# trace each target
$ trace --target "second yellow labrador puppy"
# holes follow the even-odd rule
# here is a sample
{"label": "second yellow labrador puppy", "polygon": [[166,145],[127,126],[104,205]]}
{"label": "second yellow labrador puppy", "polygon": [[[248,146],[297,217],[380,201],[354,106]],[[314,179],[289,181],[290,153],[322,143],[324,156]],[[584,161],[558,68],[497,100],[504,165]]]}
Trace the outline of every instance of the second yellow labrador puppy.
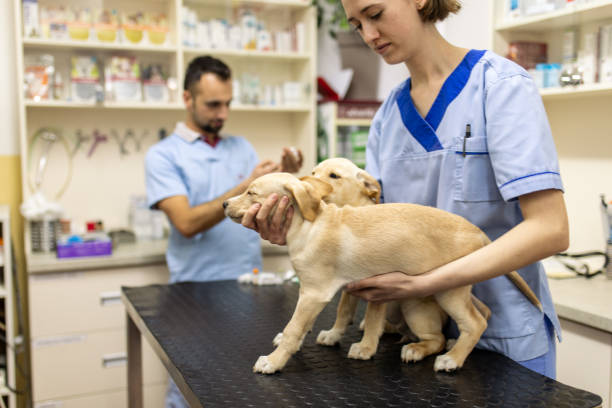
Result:
{"label": "second yellow labrador puppy", "polygon": [[[383,331],[404,333],[404,338],[416,338],[422,342],[406,346],[402,352],[402,360],[407,361],[414,361],[422,359],[422,355],[429,352],[423,349],[429,348],[438,352],[444,344],[444,339],[440,337],[442,328],[448,317],[432,296],[424,298],[412,299],[401,302],[375,303],[368,303],[362,326],[364,330],[364,335],[361,341],[353,344],[349,350],[348,357],[358,359],[369,359],[376,352],[379,338]],[[381,189],[379,184],[370,174],[356,166],[352,161],[344,158],[331,158],[320,163],[312,170],[312,175],[330,184],[334,189],[322,199],[327,203],[335,204],[340,207],[347,205],[354,206],[365,206],[379,204]],[[320,332],[317,338],[317,344],[332,346],[338,343],[352,320],[359,300],[343,291],[337,310],[336,319],[332,328]],[[541,309],[541,305],[536,296],[518,273],[512,272],[507,276],[534,305]],[[473,296],[472,301],[487,321],[490,314],[489,310],[480,300]]]}
{"label": "second yellow labrador puppy", "polygon": [[[339,207],[321,200],[333,190],[331,185],[315,177],[307,177],[303,181],[288,173],[272,173],[256,178],[243,193],[224,202],[225,214],[239,224],[247,210],[255,203],[262,203],[273,193],[289,196],[295,211],[286,238],[290,259],[300,282],[299,298],[293,316],[283,331],[279,344],[271,354],[259,358],[253,368],[255,372],[272,373],[282,369],[291,356],[298,350],[321,310],[346,283],[372,276],[383,271],[401,271],[410,275],[421,274],[467,254],[489,243],[488,239],[482,231],[462,217],[435,208],[412,204],[385,204],[361,207]],[[435,303],[457,323],[460,335],[448,353],[436,357],[434,370],[451,371],[461,367],[487,326],[486,320],[473,304],[470,285],[439,292],[434,295]],[[421,358],[433,353],[429,346],[418,350],[424,354]]]}

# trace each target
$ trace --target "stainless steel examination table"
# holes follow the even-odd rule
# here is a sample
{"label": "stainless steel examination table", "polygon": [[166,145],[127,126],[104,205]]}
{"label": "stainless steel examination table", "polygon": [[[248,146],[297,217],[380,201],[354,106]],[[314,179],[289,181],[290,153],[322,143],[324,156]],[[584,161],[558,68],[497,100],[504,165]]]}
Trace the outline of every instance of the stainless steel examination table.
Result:
{"label": "stainless steel examination table", "polygon": [[[254,374],[251,369],[259,356],[269,354],[273,349],[272,340],[284,327],[291,317],[297,300],[298,285],[289,282],[281,286],[252,286],[229,281],[185,283],[122,288],[122,297],[128,316],[128,398],[130,407],[142,407],[142,379],[141,334],[149,342],[192,407],[428,407],[599,407],[603,400],[597,395],[559,383],[529,370],[499,354],[475,349],[461,370],[455,373],[434,373],[432,356],[416,364],[401,363],[399,336],[387,334],[382,337],[377,355],[370,361],[353,360],[346,357],[349,347],[361,337],[357,324],[352,324],[338,347],[326,347],[315,344],[319,330],[330,328],[334,320],[338,294],[319,316],[311,333],[307,335],[301,350],[292,357],[282,372],[271,375]],[[365,308],[361,304],[355,321],[359,322]]]}

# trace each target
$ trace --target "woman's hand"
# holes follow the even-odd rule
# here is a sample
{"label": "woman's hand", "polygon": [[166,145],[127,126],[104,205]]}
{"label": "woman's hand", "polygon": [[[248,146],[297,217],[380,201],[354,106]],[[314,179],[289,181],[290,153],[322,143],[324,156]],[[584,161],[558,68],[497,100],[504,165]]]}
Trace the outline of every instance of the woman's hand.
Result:
{"label": "woman's hand", "polygon": [[[276,194],[271,194],[261,206],[259,203],[252,205],[242,218],[242,225],[258,232],[262,238],[274,244],[281,245],[286,245],[286,238],[287,232],[290,226],[294,210],[290,204],[289,199],[286,195],[281,198]],[[274,208],[278,201],[278,207]],[[274,209],[274,212],[270,218],[270,215]]]}
{"label": "woman's hand", "polygon": [[400,300],[406,298],[423,297],[433,294],[430,292],[426,274],[415,276],[407,275],[401,272],[392,272],[378,275],[350,283],[344,288],[347,292],[371,302],[384,302],[396,300]]}

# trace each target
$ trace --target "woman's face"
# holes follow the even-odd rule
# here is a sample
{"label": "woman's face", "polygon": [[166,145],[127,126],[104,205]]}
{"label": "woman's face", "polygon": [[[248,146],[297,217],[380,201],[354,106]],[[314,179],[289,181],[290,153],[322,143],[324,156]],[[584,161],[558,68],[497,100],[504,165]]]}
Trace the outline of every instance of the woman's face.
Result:
{"label": "woman's face", "polygon": [[412,57],[421,40],[420,38],[424,33],[422,29],[424,25],[418,12],[417,0],[341,0],[349,22],[354,29],[358,31],[368,46],[381,55],[388,64],[395,64],[404,62]]}

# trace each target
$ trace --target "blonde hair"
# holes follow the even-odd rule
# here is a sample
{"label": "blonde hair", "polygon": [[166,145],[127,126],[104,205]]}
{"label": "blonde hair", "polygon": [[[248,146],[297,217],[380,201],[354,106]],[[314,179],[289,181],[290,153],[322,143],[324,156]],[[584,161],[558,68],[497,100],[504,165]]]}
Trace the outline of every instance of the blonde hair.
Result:
{"label": "blonde hair", "polygon": [[457,13],[461,8],[461,3],[457,0],[426,0],[419,12],[421,19],[425,22],[433,22],[442,21],[447,18],[450,13]]}

